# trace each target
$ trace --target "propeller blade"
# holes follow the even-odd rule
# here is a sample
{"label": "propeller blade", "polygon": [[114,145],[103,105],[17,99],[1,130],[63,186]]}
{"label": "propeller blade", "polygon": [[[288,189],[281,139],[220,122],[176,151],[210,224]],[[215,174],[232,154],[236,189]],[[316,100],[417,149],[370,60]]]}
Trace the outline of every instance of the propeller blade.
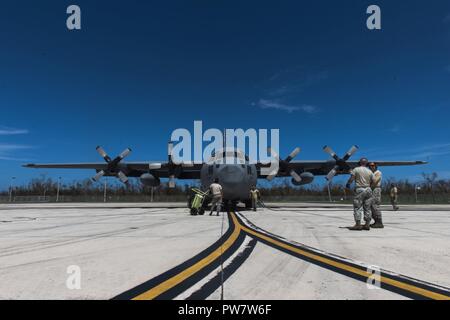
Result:
{"label": "propeller blade", "polygon": [[120,170],[117,174],[117,176],[122,183],[127,184],[128,184],[128,177],[121,171]]}
{"label": "propeller blade", "polygon": [[300,183],[302,180],[302,179],[293,169],[292,171],[291,169],[290,174],[293,178],[295,181]]}
{"label": "propeller blade", "polygon": [[280,161],[280,159],[278,153],[270,147],[269,146],[268,151],[272,157],[273,157],[277,160]]}
{"label": "propeller blade", "polygon": [[344,161],[347,161],[352,155],[358,151],[359,147],[357,145],[353,145],[355,146],[352,146],[348,152],[347,152],[343,158]]}
{"label": "propeller blade", "polygon": [[111,159],[107,154],[104,149],[100,146],[97,146],[96,149],[97,151],[104,160],[108,163],[112,160]]}
{"label": "propeller blade", "polygon": [[296,157],[301,150],[298,146],[297,148],[294,149],[288,156],[285,160],[286,162],[290,162],[292,159]]}
{"label": "propeller blade", "polygon": [[175,182],[175,177],[174,175],[170,175],[169,178],[169,188],[175,188],[176,183]]}
{"label": "propeller blade", "polygon": [[99,171],[93,178],[92,176],[92,180],[95,182],[98,182],[102,176],[103,177],[105,174],[106,173],[103,170]]}
{"label": "propeller blade", "polygon": [[266,178],[268,181],[272,181],[274,177],[275,178],[276,177],[279,171],[279,166],[278,168],[273,170],[269,173],[270,174],[266,176]]}
{"label": "propeller blade", "polygon": [[339,158],[335,152],[331,149],[332,148],[328,146],[324,146],[323,150],[327,153],[333,158],[337,161],[339,160]]}
{"label": "propeller blade", "polygon": [[163,166],[162,165],[161,163],[149,163],[149,168],[150,170],[159,169]]}
{"label": "propeller blade", "polygon": [[128,148],[124,150],[124,151],[111,161],[109,163],[110,167],[113,168],[127,156],[131,153],[131,149],[129,148]]}
{"label": "propeller blade", "polygon": [[118,156],[121,160],[128,156],[131,152],[132,150],[129,148],[127,148]]}
{"label": "propeller blade", "polygon": [[326,177],[327,182],[328,181],[331,181],[337,173],[337,171],[339,168],[339,166],[335,166],[328,174]]}

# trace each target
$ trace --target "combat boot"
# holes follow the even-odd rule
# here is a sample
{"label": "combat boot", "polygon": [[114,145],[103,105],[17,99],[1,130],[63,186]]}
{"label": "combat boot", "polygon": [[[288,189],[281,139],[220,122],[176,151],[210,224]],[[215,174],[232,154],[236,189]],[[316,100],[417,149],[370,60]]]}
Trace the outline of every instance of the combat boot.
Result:
{"label": "combat boot", "polygon": [[362,230],[369,231],[370,231],[371,226],[370,225],[370,221],[366,221],[365,225],[363,227],[362,225]]}
{"label": "combat boot", "polygon": [[354,226],[352,227],[347,228],[352,231],[360,231],[362,230],[362,226],[360,222],[356,222]]}
{"label": "combat boot", "polygon": [[376,222],[369,226],[372,228],[377,228],[381,229],[385,227],[384,226],[381,219],[380,220],[376,220],[374,221]]}

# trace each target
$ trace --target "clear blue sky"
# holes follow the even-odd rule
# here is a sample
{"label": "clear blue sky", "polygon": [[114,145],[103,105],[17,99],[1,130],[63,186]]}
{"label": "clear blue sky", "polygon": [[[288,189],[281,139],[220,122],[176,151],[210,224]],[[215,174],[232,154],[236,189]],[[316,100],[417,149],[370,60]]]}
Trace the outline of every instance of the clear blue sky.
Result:
{"label": "clear blue sky", "polygon": [[[172,131],[178,127],[192,128],[194,120],[203,120],[206,128],[279,128],[281,133],[281,153],[286,154],[297,145],[304,149],[297,159],[327,159],[321,147],[327,143],[343,154],[353,143],[362,147],[358,156],[390,160],[430,160],[428,167],[392,169],[386,170],[386,175],[414,179],[423,171],[436,171],[443,177],[450,177],[450,4],[449,0],[417,1],[180,1],[17,1],[2,2],[0,9],[0,188],[9,185],[10,177],[17,176],[17,183],[23,183],[43,172],[68,179],[91,177],[93,172],[42,171],[20,168],[23,162],[84,162],[101,160],[94,148],[101,143],[113,156],[129,145],[134,150],[129,160],[160,160],[166,158],[166,144]],[[369,31],[366,27],[366,7],[377,3],[382,9],[382,31]],[[66,7],[75,3],[82,9],[82,31],[66,30]]]}

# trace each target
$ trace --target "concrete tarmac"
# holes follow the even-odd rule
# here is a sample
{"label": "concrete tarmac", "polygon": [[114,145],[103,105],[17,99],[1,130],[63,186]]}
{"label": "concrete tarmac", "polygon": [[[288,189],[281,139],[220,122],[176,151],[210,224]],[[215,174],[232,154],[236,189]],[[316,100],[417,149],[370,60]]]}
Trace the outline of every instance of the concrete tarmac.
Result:
{"label": "concrete tarmac", "polygon": [[[170,292],[165,292],[166,297],[177,299],[193,298],[220,299],[221,290],[215,283],[220,268],[209,257],[214,254],[213,250],[229,245],[231,249],[223,251],[222,267],[226,276],[223,285],[224,299],[404,299],[409,297],[394,290],[379,289],[368,286],[365,282],[286,253],[260,241],[255,241],[247,234],[232,233],[227,216],[190,216],[183,204],[68,204],[23,204],[0,205],[0,299],[109,299],[130,291],[130,297],[138,295],[131,289],[147,282],[149,291],[156,290],[155,282],[149,281],[165,273],[174,279],[174,275],[166,272],[200,254],[199,264],[210,261],[210,265],[191,277],[191,281],[182,282]],[[408,206],[395,213],[384,206],[385,229],[355,232],[345,229],[353,224],[352,208],[347,205],[313,204],[278,204],[272,209],[261,209],[257,212],[239,211],[250,223],[275,235],[355,262],[378,267],[442,287],[444,292],[450,285],[450,206]],[[70,266],[77,266],[81,272],[80,289],[73,289],[73,275],[68,273]],[[235,242],[225,239],[228,231],[230,238],[236,235]]]}

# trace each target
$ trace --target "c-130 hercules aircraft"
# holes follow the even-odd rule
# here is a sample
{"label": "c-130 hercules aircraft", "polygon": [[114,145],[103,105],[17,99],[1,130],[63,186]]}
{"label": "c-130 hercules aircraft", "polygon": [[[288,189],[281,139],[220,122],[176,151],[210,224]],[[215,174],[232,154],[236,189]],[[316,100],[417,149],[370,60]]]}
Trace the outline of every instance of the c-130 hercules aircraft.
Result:
{"label": "c-130 hercules aircraft", "polygon": [[[114,159],[110,158],[100,145],[96,149],[106,162],[89,163],[43,164],[27,164],[23,167],[34,168],[79,169],[94,169],[98,173],[91,179],[97,181],[104,176],[114,176],[127,185],[130,177],[140,178],[141,183],[146,186],[156,187],[160,185],[160,178],[169,178],[169,187],[175,187],[175,179],[200,179],[202,188],[206,190],[216,177],[223,188],[224,201],[235,204],[240,201],[249,206],[251,205],[250,194],[250,188],[256,185],[257,179],[264,178],[270,181],[276,177],[291,177],[293,185],[298,186],[312,183],[315,177],[325,175],[327,180],[331,181],[335,175],[347,174],[358,165],[358,161],[349,161],[350,157],[358,150],[359,146],[353,146],[341,159],[330,147],[326,146],[322,149],[331,156],[331,160],[308,161],[292,161],[300,153],[300,148],[295,148],[285,159],[281,159],[274,150],[269,150],[277,163],[279,168],[268,175],[262,175],[261,168],[269,166],[271,164],[250,163],[248,157],[239,150],[226,148],[216,152],[210,160],[199,164],[191,163],[184,163],[178,164],[173,161],[172,156],[173,142],[168,143],[168,162],[123,162],[122,160],[131,153],[131,149],[127,148]],[[375,161],[379,167],[386,166],[406,166],[427,164],[422,161]]]}

